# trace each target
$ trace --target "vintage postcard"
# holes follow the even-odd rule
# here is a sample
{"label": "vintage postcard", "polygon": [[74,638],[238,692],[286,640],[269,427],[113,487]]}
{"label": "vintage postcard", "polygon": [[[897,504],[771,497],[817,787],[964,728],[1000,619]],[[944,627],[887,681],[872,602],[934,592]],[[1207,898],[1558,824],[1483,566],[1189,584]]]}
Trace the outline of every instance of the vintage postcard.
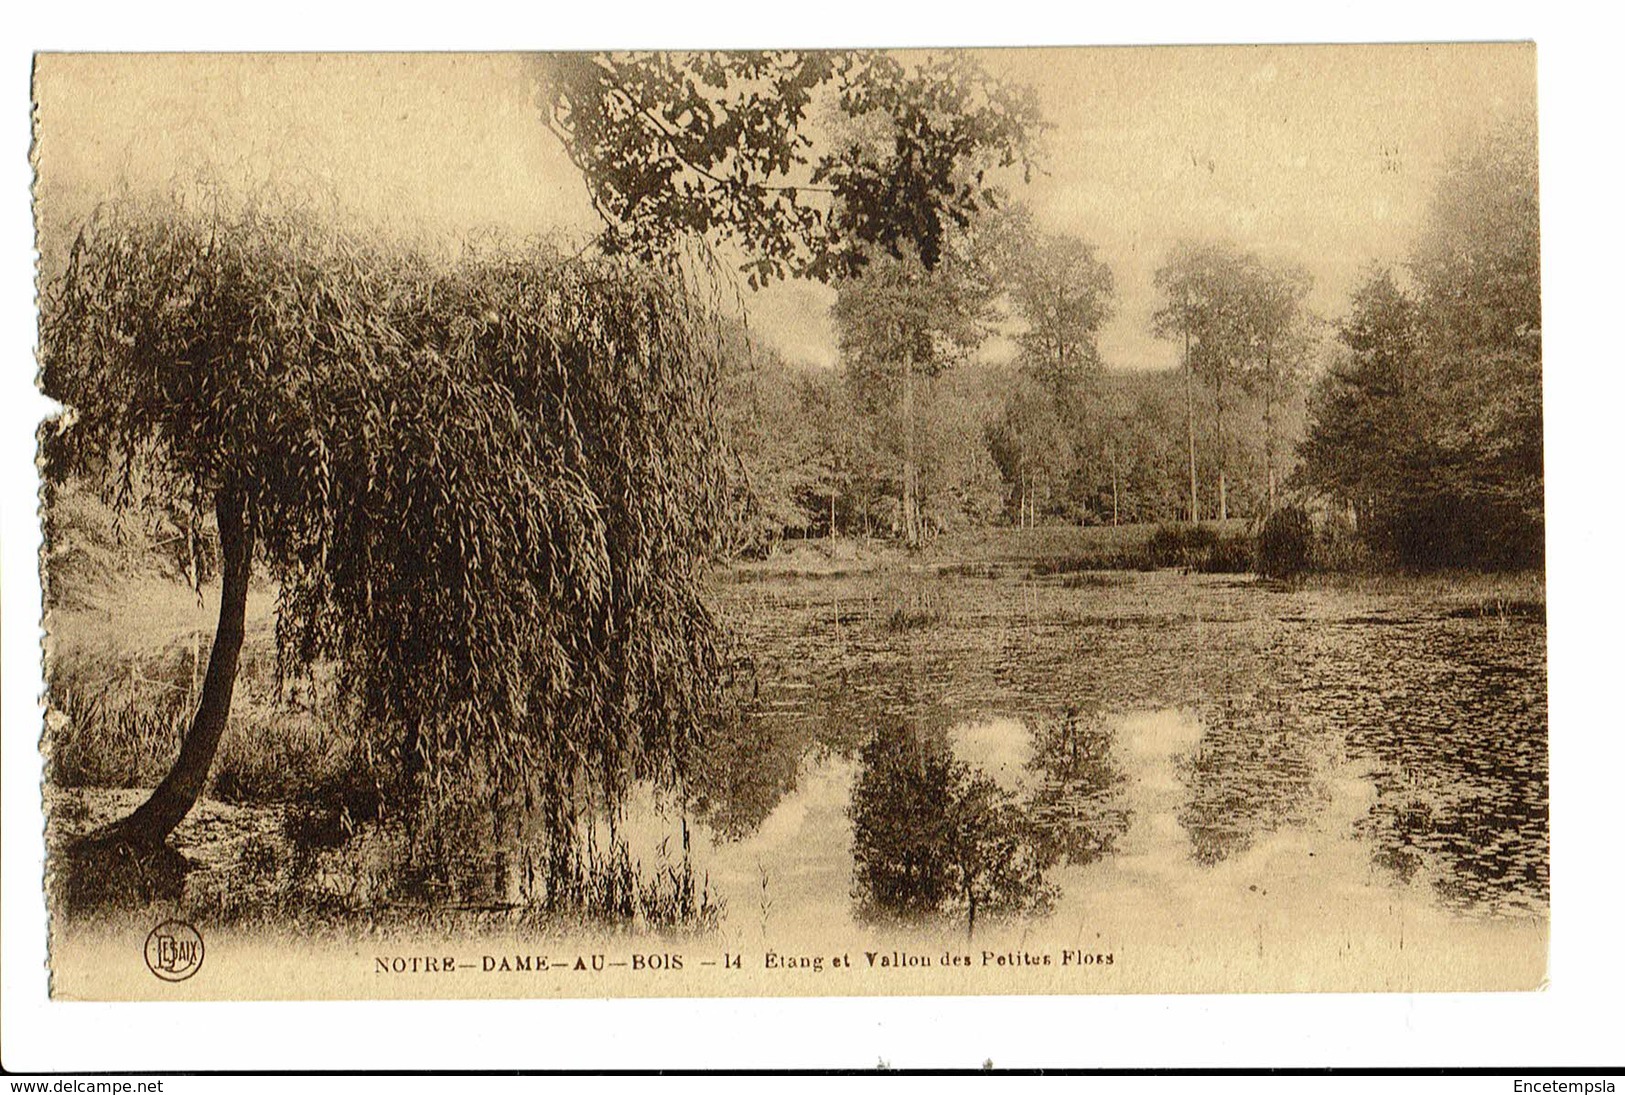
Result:
{"label": "vintage postcard", "polygon": [[1514,44],[518,54],[40,54],[34,70],[40,389],[65,409],[39,429],[45,696],[42,735],[52,995],[67,1000],[1181,993],[1537,990],[1546,979],[1549,908],[1545,512],[1535,48]]}

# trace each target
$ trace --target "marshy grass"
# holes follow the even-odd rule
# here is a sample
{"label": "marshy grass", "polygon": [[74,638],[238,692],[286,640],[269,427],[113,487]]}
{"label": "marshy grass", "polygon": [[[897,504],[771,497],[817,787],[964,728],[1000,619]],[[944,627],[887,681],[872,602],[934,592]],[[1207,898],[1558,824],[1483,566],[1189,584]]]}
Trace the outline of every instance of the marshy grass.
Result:
{"label": "marshy grass", "polygon": [[121,787],[157,785],[173,762],[193,714],[185,696],[151,692],[136,694],[70,685],[52,689],[51,706],[46,719],[47,780],[59,787]]}
{"label": "marshy grass", "polygon": [[1450,609],[1445,613],[1447,618],[1460,619],[1490,619],[1494,620],[1527,619],[1544,623],[1546,619],[1546,606],[1544,600],[1497,596],[1477,599]]}
{"label": "marshy grass", "polygon": [[898,606],[886,618],[886,626],[889,631],[897,632],[928,628],[941,622],[942,616],[932,609],[922,608],[910,608]]}
{"label": "marshy grass", "polygon": [[[173,764],[197,705],[197,689],[183,658],[166,666],[161,659],[130,667],[116,676],[82,664],[59,666],[51,681],[44,747],[48,778],[55,787],[149,788],[158,784]],[[211,774],[207,793],[226,802],[268,802],[320,797],[325,789],[341,781],[355,760],[357,737],[335,711],[279,703],[271,683],[248,658]]]}
{"label": "marshy grass", "polygon": [[943,587],[926,579],[889,583],[881,592],[879,600],[879,615],[885,630],[896,633],[927,629],[954,622],[960,616],[954,600]]}
{"label": "marshy grass", "polygon": [[1116,588],[1127,584],[1127,580],[1120,575],[1090,571],[1085,572],[1062,574],[1059,584],[1063,589],[1099,589]]}
{"label": "marshy grass", "polygon": [[1507,616],[1518,614],[1533,616],[1537,607],[1543,615],[1546,602],[1546,575],[1541,569],[1502,572],[1455,570],[1420,572],[1378,569],[1314,572],[1304,579],[1304,588],[1372,596],[1402,596],[1421,603],[1437,605],[1448,618],[1498,615],[1497,605],[1519,605],[1519,609],[1498,613]]}
{"label": "marshy grass", "polygon": [[1030,576],[1040,578],[1061,575],[1071,575],[1102,571],[1143,570],[1152,569],[1148,563],[1148,557],[1143,547],[1127,548],[1114,547],[1086,554],[1073,554],[1038,560],[1031,564],[1028,569]]}

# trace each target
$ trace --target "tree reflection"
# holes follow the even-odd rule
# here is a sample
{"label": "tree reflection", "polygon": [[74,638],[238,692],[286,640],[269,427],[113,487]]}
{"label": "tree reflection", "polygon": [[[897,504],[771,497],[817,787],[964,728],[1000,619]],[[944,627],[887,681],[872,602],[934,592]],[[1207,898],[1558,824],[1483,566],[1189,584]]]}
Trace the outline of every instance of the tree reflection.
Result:
{"label": "tree reflection", "polygon": [[1190,836],[1192,859],[1204,866],[1212,866],[1251,847],[1259,835],[1307,822],[1319,802],[1327,763],[1325,739],[1303,723],[1279,696],[1263,696],[1241,705],[1226,704],[1203,717],[1204,730],[1198,747],[1178,762],[1189,795],[1177,818]]}
{"label": "tree reflection", "polygon": [[1036,781],[1026,805],[1035,836],[1044,846],[1046,856],[1076,865],[1087,864],[1112,851],[1129,818],[1116,793],[1125,778],[1111,757],[1112,733],[1098,716],[1086,716],[1074,705],[1059,719],[1042,721],[1035,730],[1033,754],[1027,766]]}
{"label": "tree reflection", "polygon": [[1055,862],[1021,802],[984,773],[955,758],[945,737],[905,727],[882,728],[863,746],[849,813],[853,823],[855,896],[860,915],[869,919],[963,916],[972,933],[979,915],[1046,910],[1055,895],[1043,872]]}

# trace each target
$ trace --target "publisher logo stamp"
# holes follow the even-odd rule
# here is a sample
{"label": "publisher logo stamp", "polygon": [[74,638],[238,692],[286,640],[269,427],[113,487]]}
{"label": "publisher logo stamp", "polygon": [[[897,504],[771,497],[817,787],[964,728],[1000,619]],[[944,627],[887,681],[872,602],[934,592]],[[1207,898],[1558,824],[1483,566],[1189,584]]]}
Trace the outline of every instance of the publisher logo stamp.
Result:
{"label": "publisher logo stamp", "polygon": [[176,920],[168,920],[155,927],[147,938],[144,951],[146,964],[154,975],[163,980],[174,982],[184,980],[194,975],[201,966],[204,958],[204,946],[200,935],[190,924]]}

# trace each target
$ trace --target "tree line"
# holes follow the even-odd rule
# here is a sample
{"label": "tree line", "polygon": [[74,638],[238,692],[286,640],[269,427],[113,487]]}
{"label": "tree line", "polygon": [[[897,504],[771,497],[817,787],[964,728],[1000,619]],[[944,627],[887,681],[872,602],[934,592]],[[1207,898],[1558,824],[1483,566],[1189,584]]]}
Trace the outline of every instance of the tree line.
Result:
{"label": "tree line", "polygon": [[[1331,323],[1309,308],[1313,279],[1299,264],[1270,262],[1228,240],[1181,240],[1170,249],[1153,277],[1160,299],[1150,329],[1178,350],[1177,368],[1139,372],[1107,368],[1098,335],[1113,313],[1113,272],[1085,240],[1039,233],[1020,205],[984,210],[946,237],[938,265],[929,269],[907,255],[879,259],[836,281],[837,368],[797,367],[759,340],[737,331],[724,368],[725,425],[761,504],[742,539],[760,548],[782,536],[880,535],[917,546],[928,531],[970,526],[1265,519],[1284,505],[1347,523],[1376,557],[1408,565],[1524,565],[1539,557],[1543,528],[1538,203],[1533,130],[1508,122],[1459,154],[1442,176],[1408,263],[1373,270],[1353,292],[1345,315]],[[997,334],[1015,343],[1010,361],[991,364],[980,351]]]}
{"label": "tree line", "polygon": [[[1114,313],[1113,271],[1083,239],[1036,232],[1024,207],[1013,206],[978,217],[929,272],[910,258],[883,259],[840,281],[833,311],[841,352],[837,369],[796,368],[761,342],[738,337],[728,380],[735,442],[765,503],[756,535],[891,535],[914,547],[929,528],[1052,522],[1107,524],[1261,514],[1274,506],[1290,465],[1290,445],[1301,429],[1302,377],[1315,349],[1319,325],[1305,305],[1311,279],[1297,267],[1273,266],[1228,242],[1179,243],[1156,275],[1165,299],[1153,329],[1182,346],[1178,372],[1109,370],[1099,349],[1099,332]],[[1010,360],[992,365],[977,353],[1000,333],[1015,346]]]}

